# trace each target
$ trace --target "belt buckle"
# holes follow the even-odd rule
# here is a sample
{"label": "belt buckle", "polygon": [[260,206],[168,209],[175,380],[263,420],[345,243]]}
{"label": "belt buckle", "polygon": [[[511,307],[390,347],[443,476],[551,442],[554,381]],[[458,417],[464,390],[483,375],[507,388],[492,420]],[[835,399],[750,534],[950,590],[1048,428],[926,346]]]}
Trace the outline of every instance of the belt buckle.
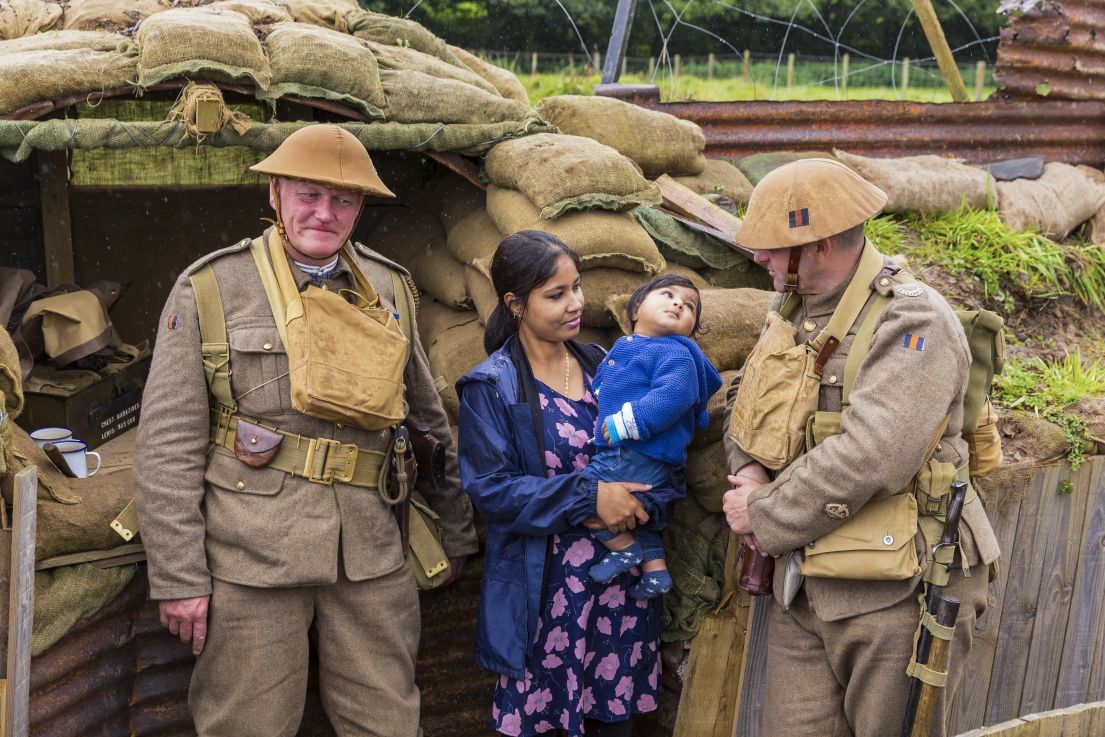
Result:
{"label": "belt buckle", "polygon": [[359,447],[354,444],[340,444],[338,447],[341,452],[346,454],[344,467],[344,471],[339,472],[337,471],[333,472],[333,480],[343,483],[348,483],[352,482],[356,468],[359,455]]}
{"label": "belt buckle", "polygon": [[326,468],[331,449],[342,445],[338,441],[325,438],[314,438],[310,441],[304,465],[303,475],[311,482],[328,485],[332,485],[334,475],[332,469]]}

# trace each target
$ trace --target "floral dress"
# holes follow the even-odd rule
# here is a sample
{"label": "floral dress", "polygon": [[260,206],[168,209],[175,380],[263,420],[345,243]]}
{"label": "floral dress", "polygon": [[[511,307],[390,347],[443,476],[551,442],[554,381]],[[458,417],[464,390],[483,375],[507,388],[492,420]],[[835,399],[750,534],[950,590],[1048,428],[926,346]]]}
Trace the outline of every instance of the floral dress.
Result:
{"label": "floral dress", "polygon": [[[552,558],[536,633],[534,651],[527,661],[524,681],[500,676],[493,702],[492,727],[507,736],[526,737],[555,730],[566,730],[569,737],[584,735],[584,718],[611,723],[627,720],[631,715],[655,710],[660,668],[657,637],[647,641],[650,617],[659,617],[656,604],[627,597],[631,574],[625,574],[608,583],[593,582],[587,571],[606,551],[582,526],[552,536]],[[579,471],[587,465],[595,450],[589,440],[594,430],[597,407],[588,383],[583,399],[575,402],[538,381],[544,429],[545,463],[549,476]]]}

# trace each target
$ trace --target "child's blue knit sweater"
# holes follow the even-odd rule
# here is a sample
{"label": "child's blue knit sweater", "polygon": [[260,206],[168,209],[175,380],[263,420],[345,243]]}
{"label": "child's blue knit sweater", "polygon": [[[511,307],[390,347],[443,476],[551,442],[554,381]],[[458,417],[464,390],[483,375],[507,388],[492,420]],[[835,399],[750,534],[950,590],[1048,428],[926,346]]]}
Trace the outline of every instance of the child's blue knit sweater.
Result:
{"label": "child's blue knit sweater", "polygon": [[[686,449],[697,427],[705,428],[708,424],[707,401],[721,386],[721,377],[694,341],[681,336],[651,337],[632,335],[619,338],[597,370],[593,385],[597,392],[599,425],[595,439],[596,446],[603,447],[625,443],[646,456],[669,463],[682,463],[686,458]],[[600,429],[604,419],[612,442],[606,443]]]}

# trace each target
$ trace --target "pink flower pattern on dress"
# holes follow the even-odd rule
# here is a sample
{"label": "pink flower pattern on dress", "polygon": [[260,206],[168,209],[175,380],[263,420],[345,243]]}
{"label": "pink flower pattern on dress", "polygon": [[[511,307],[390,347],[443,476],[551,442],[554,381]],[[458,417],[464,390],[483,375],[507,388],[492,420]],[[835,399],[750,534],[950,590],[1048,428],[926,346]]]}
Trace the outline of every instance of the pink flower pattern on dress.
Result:
{"label": "pink flower pattern on dress", "polygon": [[[600,584],[589,579],[589,569],[605,551],[583,527],[575,527],[552,536],[552,560],[535,627],[530,635],[534,653],[525,659],[524,678],[499,677],[492,707],[492,725],[498,732],[513,737],[551,736],[553,731],[563,729],[569,737],[583,737],[583,719],[619,722],[631,714],[654,709],[659,674],[656,641],[648,638],[660,615],[659,607],[627,597],[625,584]],[[550,477],[570,473],[586,466],[594,450],[588,442],[595,425],[596,408],[589,387],[584,401],[573,401],[540,383],[546,469]],[[564,411],[562,402],[575,413]]]}
{"label": "pink flower pattern on dress", "polygon": [[569,417],[578,417],[578,414],[573,407],[561,397],[555,397],[554,401],[557,407],[564,416]]}

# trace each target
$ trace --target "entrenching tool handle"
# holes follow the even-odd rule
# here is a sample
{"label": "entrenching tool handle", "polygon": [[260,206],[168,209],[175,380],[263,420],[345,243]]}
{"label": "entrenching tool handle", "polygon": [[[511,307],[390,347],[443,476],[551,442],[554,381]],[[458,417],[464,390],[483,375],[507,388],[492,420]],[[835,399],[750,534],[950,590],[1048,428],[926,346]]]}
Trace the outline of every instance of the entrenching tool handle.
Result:
{"label": "entrenching tool handle", "polygon": [[[916,683],[921,683],[917,700],[914,705],[915,714],[909,727],[908,737],[926,737],[930,734],[933,717],[939,697],[944,687],[936,686],[914,679]],[[930,643],[926,665],[933,671],[946,672],[951,640],[929,636]],[[941,596],[937,602],[933,614],[937,623],[946,627],[954,628],[960,604],[957,599]]]}

